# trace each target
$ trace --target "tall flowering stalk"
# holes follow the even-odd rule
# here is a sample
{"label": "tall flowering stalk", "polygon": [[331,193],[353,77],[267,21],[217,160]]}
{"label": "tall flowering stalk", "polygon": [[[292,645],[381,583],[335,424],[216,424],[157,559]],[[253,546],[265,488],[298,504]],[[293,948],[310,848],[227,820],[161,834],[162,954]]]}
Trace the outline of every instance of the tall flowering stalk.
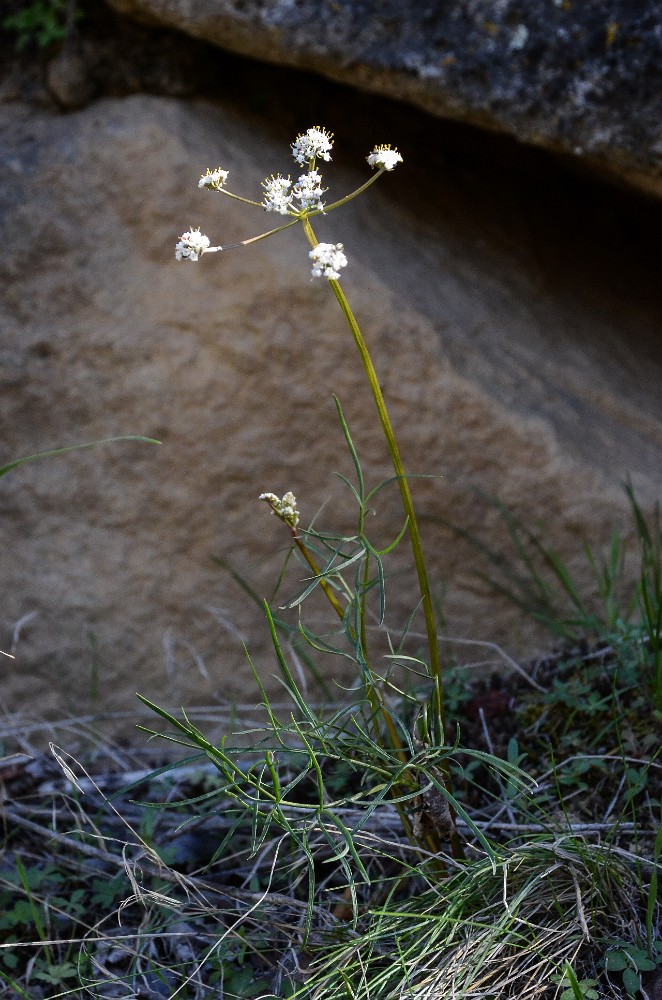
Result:
{"label": "tall flowering stalk", "polygon": [[[340,207],[361,194],[384,173],[392,171],[403,160],[399,152],[388,145],[376,146],[366,160],[375,171],[368,181],[350,194],[330,204],[322,200],[328,189],[323,186],[318,161],[330,161],[334,137],[323,128],[314,127],[299,135],[291,147],[296,165],[307,168],[295,181],[280,174],[271,176],[262,182],[263,196],[260,202],[238,196],[225,188],[229,172],[219,167],[206,172],[199,182],[199,187],[218,192],[271,213],[287,217],[288,221],[255,237],[225,246],[212,246],[209,239],[193,227],[181,237],[176,247],[177,260],[197,261],[205,254],[248,245],[299,223],[310,246],[311,276],[327,279],[350,329],[371,389],[399,488],[414,556],[425,619],[429,654],[429,672],[433,685],[431,734],[436,742],[443,742],[445,719],[441,662],[434,611],[419,529],[408,481],[389,414],[366,342],[340,284],[340,272],[348,263],[343,244],[319,243],[310,220]],[[286,494],[282,501],[272,494],[263,494],[261,498],[268,501],[277,515],[289,525],[296,543],[316,575],[320,575],[313,558],[297,530],[298,514],[291,494]],[[398,749],[402,749],[396,730],[382,700],[380,708],[393,744]],[[325,584],[323,590],[342,618],[342,609],[331,589]]]}

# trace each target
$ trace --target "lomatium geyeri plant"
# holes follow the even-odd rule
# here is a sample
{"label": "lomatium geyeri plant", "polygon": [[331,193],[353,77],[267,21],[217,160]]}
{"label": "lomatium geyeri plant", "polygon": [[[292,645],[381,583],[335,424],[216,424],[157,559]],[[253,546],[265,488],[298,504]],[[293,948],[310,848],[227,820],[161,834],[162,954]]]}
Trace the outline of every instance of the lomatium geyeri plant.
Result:
{"label": "lomatium geyeri plant", "polygon": [[309,257],[312,262],[312,277],[327,279],[350,328],[373,395],[399,486],[411,541],[425,618],[429,657],[429,671],[434,684],[432,733],[443,741],[444,725],[444,707],[441,663],[434,610],[420,535],[408,482],[387,408],[366,342],[340,284],[340,272],[348,263],[342,243],[333,244],[318,242],[311,221],[315,216],[329,213],[359,196],[385,172],[393,170],[402,160],[400,153],[389,145],[377,145],[367,157],[367,162],[376,172],[366,183],[345,197],[328,205],[322,200],[328,189],[322,186],[322,177],[317,167],[318,160],[331,161],[333,135],[322,128],[314,127],[299,135],[291,146],[295,162],[306,169],[293,184],[289,176],[273,175],[262,182],[264,193],[260,202],[240,197],[226,189],[229,172],[219,167],[209,170],[200,178],[199,187],[215,191],[267,211],[289,217],[288,223],[254,237],[228,246],[211,246],[209,238],[194,228],[183,234],[176,247],[177,260],[198,261],[202,255],[247,245],[275,234],[299,223],[310,246]]}
{"label": "lomatium geyeri plant", "polygon": [[[362,683],[361,701],[326,714],[313,708],[297,684],[279,642],[279,623],[266,603],[265,609],[281,674],[298,713],[285,722],[274,712],[257,671],[253,670],[269,720],[262,737],[251,749],[212,745],[185,715],[183,721],[142,699],[176,729],[175,741],[201,749],[224,776],[223,794],[235,801],[245,820],[249,812],[256,851],[274,824],[296,843],[308,878],[308,900],[312,907],[318,859],[338,862],[357,916],[357,884],[370,884],[369,864],[360,848],[362,832],[381,805],[395,806],[419,862],[427,856],[435,873],[445,869],[439,858],[448,843],[456,862],[463,854],[454,820],[459,814],[492,858],[492,848],[453,794],[451,779],[457,748],[445,744],[442,672],[434,610],[418,526],[407,476],[368,346],[341,286],[339,276],[348,263],[343,243],[319,243],[312,221],[346,204],[403,161],[398,151],[387,145],[376,146],[366,159],[375,172],[364,185],[339,200],[328,203],[318,163],[331,161],[332,134],[317,126],[298,136],[292,146],[294,161],[304,170],[296,180],[277,174],[263,180],[261,201],[241,197],[227,189],[228,171],[220,167],[208,169],[198,186],[287,219],[281,226],[231,245],[213,245],[200,229],[191,227],[176,244],[176,259],[197,262],[206,255],[245,246],[299,225],[308,244],[312,276],[327,281],[349,327],[371,390],[393,467],[404,510],[404,526],[393,544],[378,551],[365,535],[365,522],[369,501],[386,483],[367,492],[361,465],[338,399],[338,415],[356,473],[356,485],[345,479],[359,508],[357,533],[351,539],[301,528],[295,495],[265,492],[260,497],[289,530],[296,548],[313,574],[302,595],[288,606],[299,605],[316,586],[320,586],[341,622],[350,653],[299,625],[303,637],[315,651],[351,657]],[[368,651],[366,598],[370,591],[380,593],[380,623],[384,614],[384,556],[409,532],[426,626],[428,654],[425,660],[404,655],[401,644],[392,650],[391,662],[411,671],[417,683],[423,678],[429,690],[427,698],[406,694],[372,667]],[[516,768],[476,751],[462,751],[505,772],[516,786],[520,779]],[[386,686],[408,707],[398,714],[390,706]],[[339,792],[337,773],[351,776]],[[396,882],[407,874],[401,868]],[[351,571],[353,584],[344,578]]]}

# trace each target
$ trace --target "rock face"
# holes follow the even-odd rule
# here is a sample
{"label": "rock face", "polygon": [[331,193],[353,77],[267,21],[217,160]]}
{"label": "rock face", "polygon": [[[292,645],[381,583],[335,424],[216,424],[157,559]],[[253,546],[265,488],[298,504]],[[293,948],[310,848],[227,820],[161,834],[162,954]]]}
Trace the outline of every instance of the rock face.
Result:
{"label": "rock face", "polygon": [[662,192],[662,3],[644,3],[556,0],[458,0],[452,3],[423,4],[415,0],[382,0],[369,2],[310,0],[304,3],[276,0],[108,0],[117,11],[150,23],[173,27],[228,50],[258,59],[304,68],[353,86],[413,103],[431,113],[508,133],[520,140],[572,156],[588,166],[614,174],[659,196]]}
{"label": "rock face", "polygon": [[[59,446],[122,434],[145,434],[163,441],[160,447],[119,443],[25,466],[0,480],[4,594],[0,648],[8,651],[16,623],[22,622],[15,661],[3,663],[3,701],[8,709],[68,711],[131,709],[136,689],[172,706],[229,699],[256,701],[240,640],[244,636],[265,676],[273,664],[260,614],[211,557],[221,555],[264,596],[272,587],[287,538],[257,494],[295,490],[304,519],[342,530],[355,524],[350,497],[333,472],[351,473],[330,393],[340,396],[371,484],[390,475],[389,463],[349,333],[325,282],[310,280],[307,246],[298,227],[242,250],[206,256],[196,264],[174,262],[178,234],[198,223],[216,244],[259,234],[275,217],[196,187],[206,166],[230,169],[230,189],[259,200],[262,177],[292,170],[290,121],[199,102],[140,96],[101,102],[66,116],[16,105],[3,105],[0,278],[2,461]],[[631,471],[642,502],[648,505],[662,486],[662,418],[659,275],[654,250],[660,229],[657,206],[643,206],[533,160],[525,168],[510,147],[462,148],[465,137],[428,122],[424,145],[444,153],[415,156],[421,120],[344,105],[336,93],[328,102],[339,155],[323,172],[335,198],[364,182],[368,169],[351,145],[355,136],[398,142],[406,162],[363,197],[318,222],[320,239],[344,243],[350,262],[342,281],[371,346],[408,469],[444,478],[414,481],[421,521],[452,636],[503,643],[512,652],[534,649],[532,624],[477,582],[474,550],[440,526],[442,517],[500,544],[496,516],[474,491],[498,495],[531,526],[544,523],[548,535],[585,581],[579,540],[608,541],[611,523],[626,509],[619,479]],[[407,548],[401,547],[388,606],[388,623],[399,630],[417,599]],[[375,538],[384,545],[402,526],[397,494],[387,489],[378,496]],[[291,571],[282,597],[295,593],[302,572]]]}

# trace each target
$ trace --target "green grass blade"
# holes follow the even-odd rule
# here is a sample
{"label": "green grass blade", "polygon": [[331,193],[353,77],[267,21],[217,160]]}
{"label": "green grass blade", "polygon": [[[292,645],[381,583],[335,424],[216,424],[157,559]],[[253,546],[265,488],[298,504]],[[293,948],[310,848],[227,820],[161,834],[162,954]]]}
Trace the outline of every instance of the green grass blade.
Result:
{"label": "green grass blade", "polygon": [[263,605],[266,614],[272,642],[285,683],[287,689],[307,721],[315,728],[318,724],[318,719],[310,709],[305,699],[299,690],[282,651],[278,638],[272,614],[267,601]]}
{"label": "green grass blade", "polygon": [[185,767],[207,757],[204,753],[198,753],[179,760],[173,761],[154,770],[127,785],[124,786],[107,796],[109,803],[118,798],[122,798],[148,782],[152,781],[160,776],[178,768]]}
{"label": "green grass blade", "polygon": [[37,453],[10,462],[0,467],[0,477],[6,474],[10,471],[26,463],[46,458],[53,457],[106,444],[127,441],[131,441],[161,445],[161,442],[155,439],[137,435],[123,435],[60,448]]}
{"label": "green grass blade", "polygon": [[16,992],[16,994],[25,1000],[33,1000],[18,983],[17,983],[8,975],[0,969],[0,979]]}
{"label": "green grass blade", "polygon": [[585,1000],[584,994],[581,988],[576,975],[570,963],[566,961],[564,968],[564,975],[570,985],[570,987],[574,996],[575,1000]]}

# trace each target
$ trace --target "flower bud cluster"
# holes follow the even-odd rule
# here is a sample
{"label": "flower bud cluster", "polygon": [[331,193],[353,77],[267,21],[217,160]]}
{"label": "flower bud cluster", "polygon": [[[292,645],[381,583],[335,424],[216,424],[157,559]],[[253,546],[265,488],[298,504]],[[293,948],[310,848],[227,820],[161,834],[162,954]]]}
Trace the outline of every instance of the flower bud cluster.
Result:
{"label": "flower bud cluster", "polygon": [[287,492],[281,499],[272,493],[264,493],[260,495],[259,499],[267,502],[271,507],[273,513],[287,524],[290,528],[295,529],[298,523],[300,515],[296,507],[296,498],[292,492]]}
{"label": "flower bud cluster", "polygon": [[326,243],[319,243],[308,255],[313,262],[312,277],[325,277],[330,280],[340,280],[340,268],[346,267],[348,262],[344,250],[343,243],[334,244]]}

